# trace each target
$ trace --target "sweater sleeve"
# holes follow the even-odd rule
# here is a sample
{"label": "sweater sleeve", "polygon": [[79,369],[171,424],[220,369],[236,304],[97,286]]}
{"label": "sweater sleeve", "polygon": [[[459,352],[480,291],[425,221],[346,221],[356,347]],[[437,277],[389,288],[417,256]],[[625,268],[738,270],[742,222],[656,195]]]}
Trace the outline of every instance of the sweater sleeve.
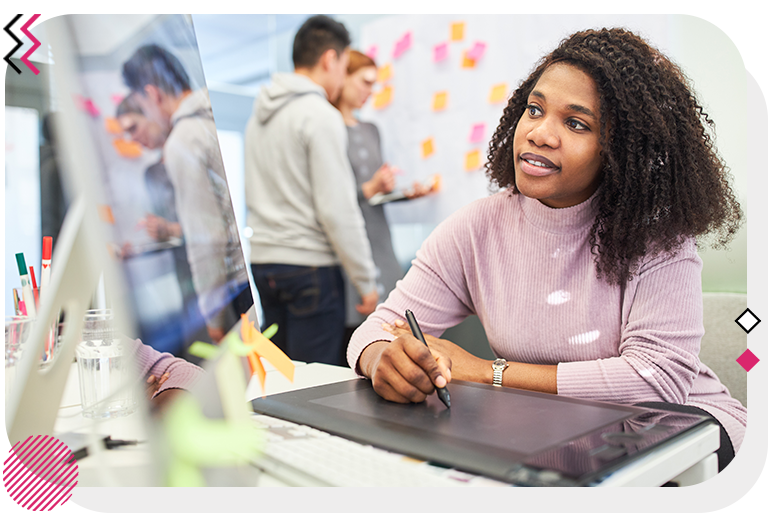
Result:
{"label": "sweater sleeve", "polygon": [[360,354],[370,344],[380,340],[391,341],[396,337],[380,328],[383,322],[391,324],[396,320],[405,320],[405,310],[410,309],[414,314],[423,333],[439,337],[447,329],[456,325],[475,312],[467,286],[465,268],[472,265],[472,253],[468,251],[471,241],[468,232],[461,227],[461,216],[453,215],[435,229],[417,252],[410,269],[383,304],[379,306],[353,334],[347,352],[347,357],[351,368],[359,373],[357,366]]}
{"label": "sweater sleeve", "polygon": [[675,256],[666,255],[650,260],[627,285],[622,308],[622,333],[618,348],[619,356],[590,361],[559,363],[557,373],[557,392],[562,395],[627,404],[648,401],[660,401],[685,404],[700,367],[698,356],[703,331],[701,276],[702,262],[696,252],[694,242],[690,239]]}
{"label": "sweater sleeve", "polygon": [[189,389],[199,378],[205,372],[201,368],[181,358],[175,357],[169,353],[161,353],[150,346],[144,344],[139,340],[124,338],[123,343],[129,351],[133,353],[139,375],[143,380],[152,375],[159,379],[164,373],[168,372],[169,376],[167,380],[155,394],[174,388]]}
{"label": "sweater sleeve", "polygon": [[312,195],[318,220],[349,278],[361,296],[368,294],[376,289],[375,270],[370,243],[367,238],[364,222],[356,196],[357,187],[347,154],[347,140],[345,128],[338,112],[320,114],[312,118],[306,129],[309,171],[312,188]]}

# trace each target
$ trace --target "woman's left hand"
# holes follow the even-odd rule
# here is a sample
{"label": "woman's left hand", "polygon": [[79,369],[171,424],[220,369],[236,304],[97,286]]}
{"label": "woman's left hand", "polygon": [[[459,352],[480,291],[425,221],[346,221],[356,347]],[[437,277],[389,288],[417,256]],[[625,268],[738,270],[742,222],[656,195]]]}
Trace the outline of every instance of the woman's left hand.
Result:
{"label": "woman's left hand", "polygon": [[[429,347],[449,356],[451,360],[452,364],[451,374],[453,379],[457,379],[476,382],[487,382],[484,377],[486,372],[491,370],[490,362],[477,357],[451,341],[435,337],[431,335],[423,333]],[[397,337],[407,334],[412,334],[408,325],[404,320],[397,320],[394,325],[383,323],[382,328]]]}

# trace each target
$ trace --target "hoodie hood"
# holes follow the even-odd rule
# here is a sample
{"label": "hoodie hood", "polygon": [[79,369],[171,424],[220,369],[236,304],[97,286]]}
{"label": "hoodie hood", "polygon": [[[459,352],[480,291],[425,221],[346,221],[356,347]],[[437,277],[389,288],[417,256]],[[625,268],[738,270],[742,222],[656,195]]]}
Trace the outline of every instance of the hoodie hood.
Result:
{"label": "hoodie hood", "polygon": [[304,76],[294,73],[277,73],[273,75],[271,84],[262,88],[254,106],[254,113],[258,121],[264,125],[276,113],[283,107],[295,99],[308,94],[319,94],[323,99],[327,99],[327,94],[321,86]]}

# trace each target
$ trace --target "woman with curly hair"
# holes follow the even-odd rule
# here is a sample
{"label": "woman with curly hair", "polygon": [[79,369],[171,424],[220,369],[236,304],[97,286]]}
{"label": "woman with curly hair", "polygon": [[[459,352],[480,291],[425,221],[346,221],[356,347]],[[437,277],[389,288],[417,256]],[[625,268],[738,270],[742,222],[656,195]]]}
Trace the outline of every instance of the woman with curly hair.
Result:
{"label": "woman with curly hair", "polygon": [[[711,123],[678,67],[639,37],[623,29],[601,29],[574,33],[547,55],[511,96],[489,148],[487,172],[501,191],[462,208],[437,227],[421,247],[406,277],[351,338],[347,356],[351,367],[372,380],[375,391],[387,400],[404,403],[421,401],[452,378],[622,404],[638,404],[711,414],[721,426],[720,469],[727,464],[744,439],[746,411],[698,356],[703,329],[701,261],[696,251],[696,238],[713,233],[716,245],[725,245],[737,231],[743,216],[710,136]],[[452,342],[435,337],[473,313],[479,316],[497,361],[479,359]],[[411,335],[402,320],[405,309],[413,310],[429,343],[429,350]]]}

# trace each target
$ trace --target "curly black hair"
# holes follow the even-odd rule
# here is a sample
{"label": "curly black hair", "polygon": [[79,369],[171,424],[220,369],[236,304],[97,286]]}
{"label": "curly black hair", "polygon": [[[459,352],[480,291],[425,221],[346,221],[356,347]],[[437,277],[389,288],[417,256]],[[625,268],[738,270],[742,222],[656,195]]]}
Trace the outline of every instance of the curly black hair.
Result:
{"label": "curly black hair", "polygon": [[644,256],[677,251],[686,238],[712,234],[714,247],[723,247],[733,238],[742,221],[742,210],[729,183],[730,173],[718,155],[713,140],[714,123],[702,108],[679,67],[637,35],[620,28],[580,31],[563,40],[555,50],[542,59],[511,96],[489,146],[486,173],[494,184],[516,194],[513,141],[518,122],[525,111],[529,95],[546,69],[555,63],[566,63],[584,71],[595,81],[600,100],[600,142],[602,146],[602,184],[596,193],[597,215],[590,231],[590,243],[598,275],[612,284],[624,284],[634,276]]}

